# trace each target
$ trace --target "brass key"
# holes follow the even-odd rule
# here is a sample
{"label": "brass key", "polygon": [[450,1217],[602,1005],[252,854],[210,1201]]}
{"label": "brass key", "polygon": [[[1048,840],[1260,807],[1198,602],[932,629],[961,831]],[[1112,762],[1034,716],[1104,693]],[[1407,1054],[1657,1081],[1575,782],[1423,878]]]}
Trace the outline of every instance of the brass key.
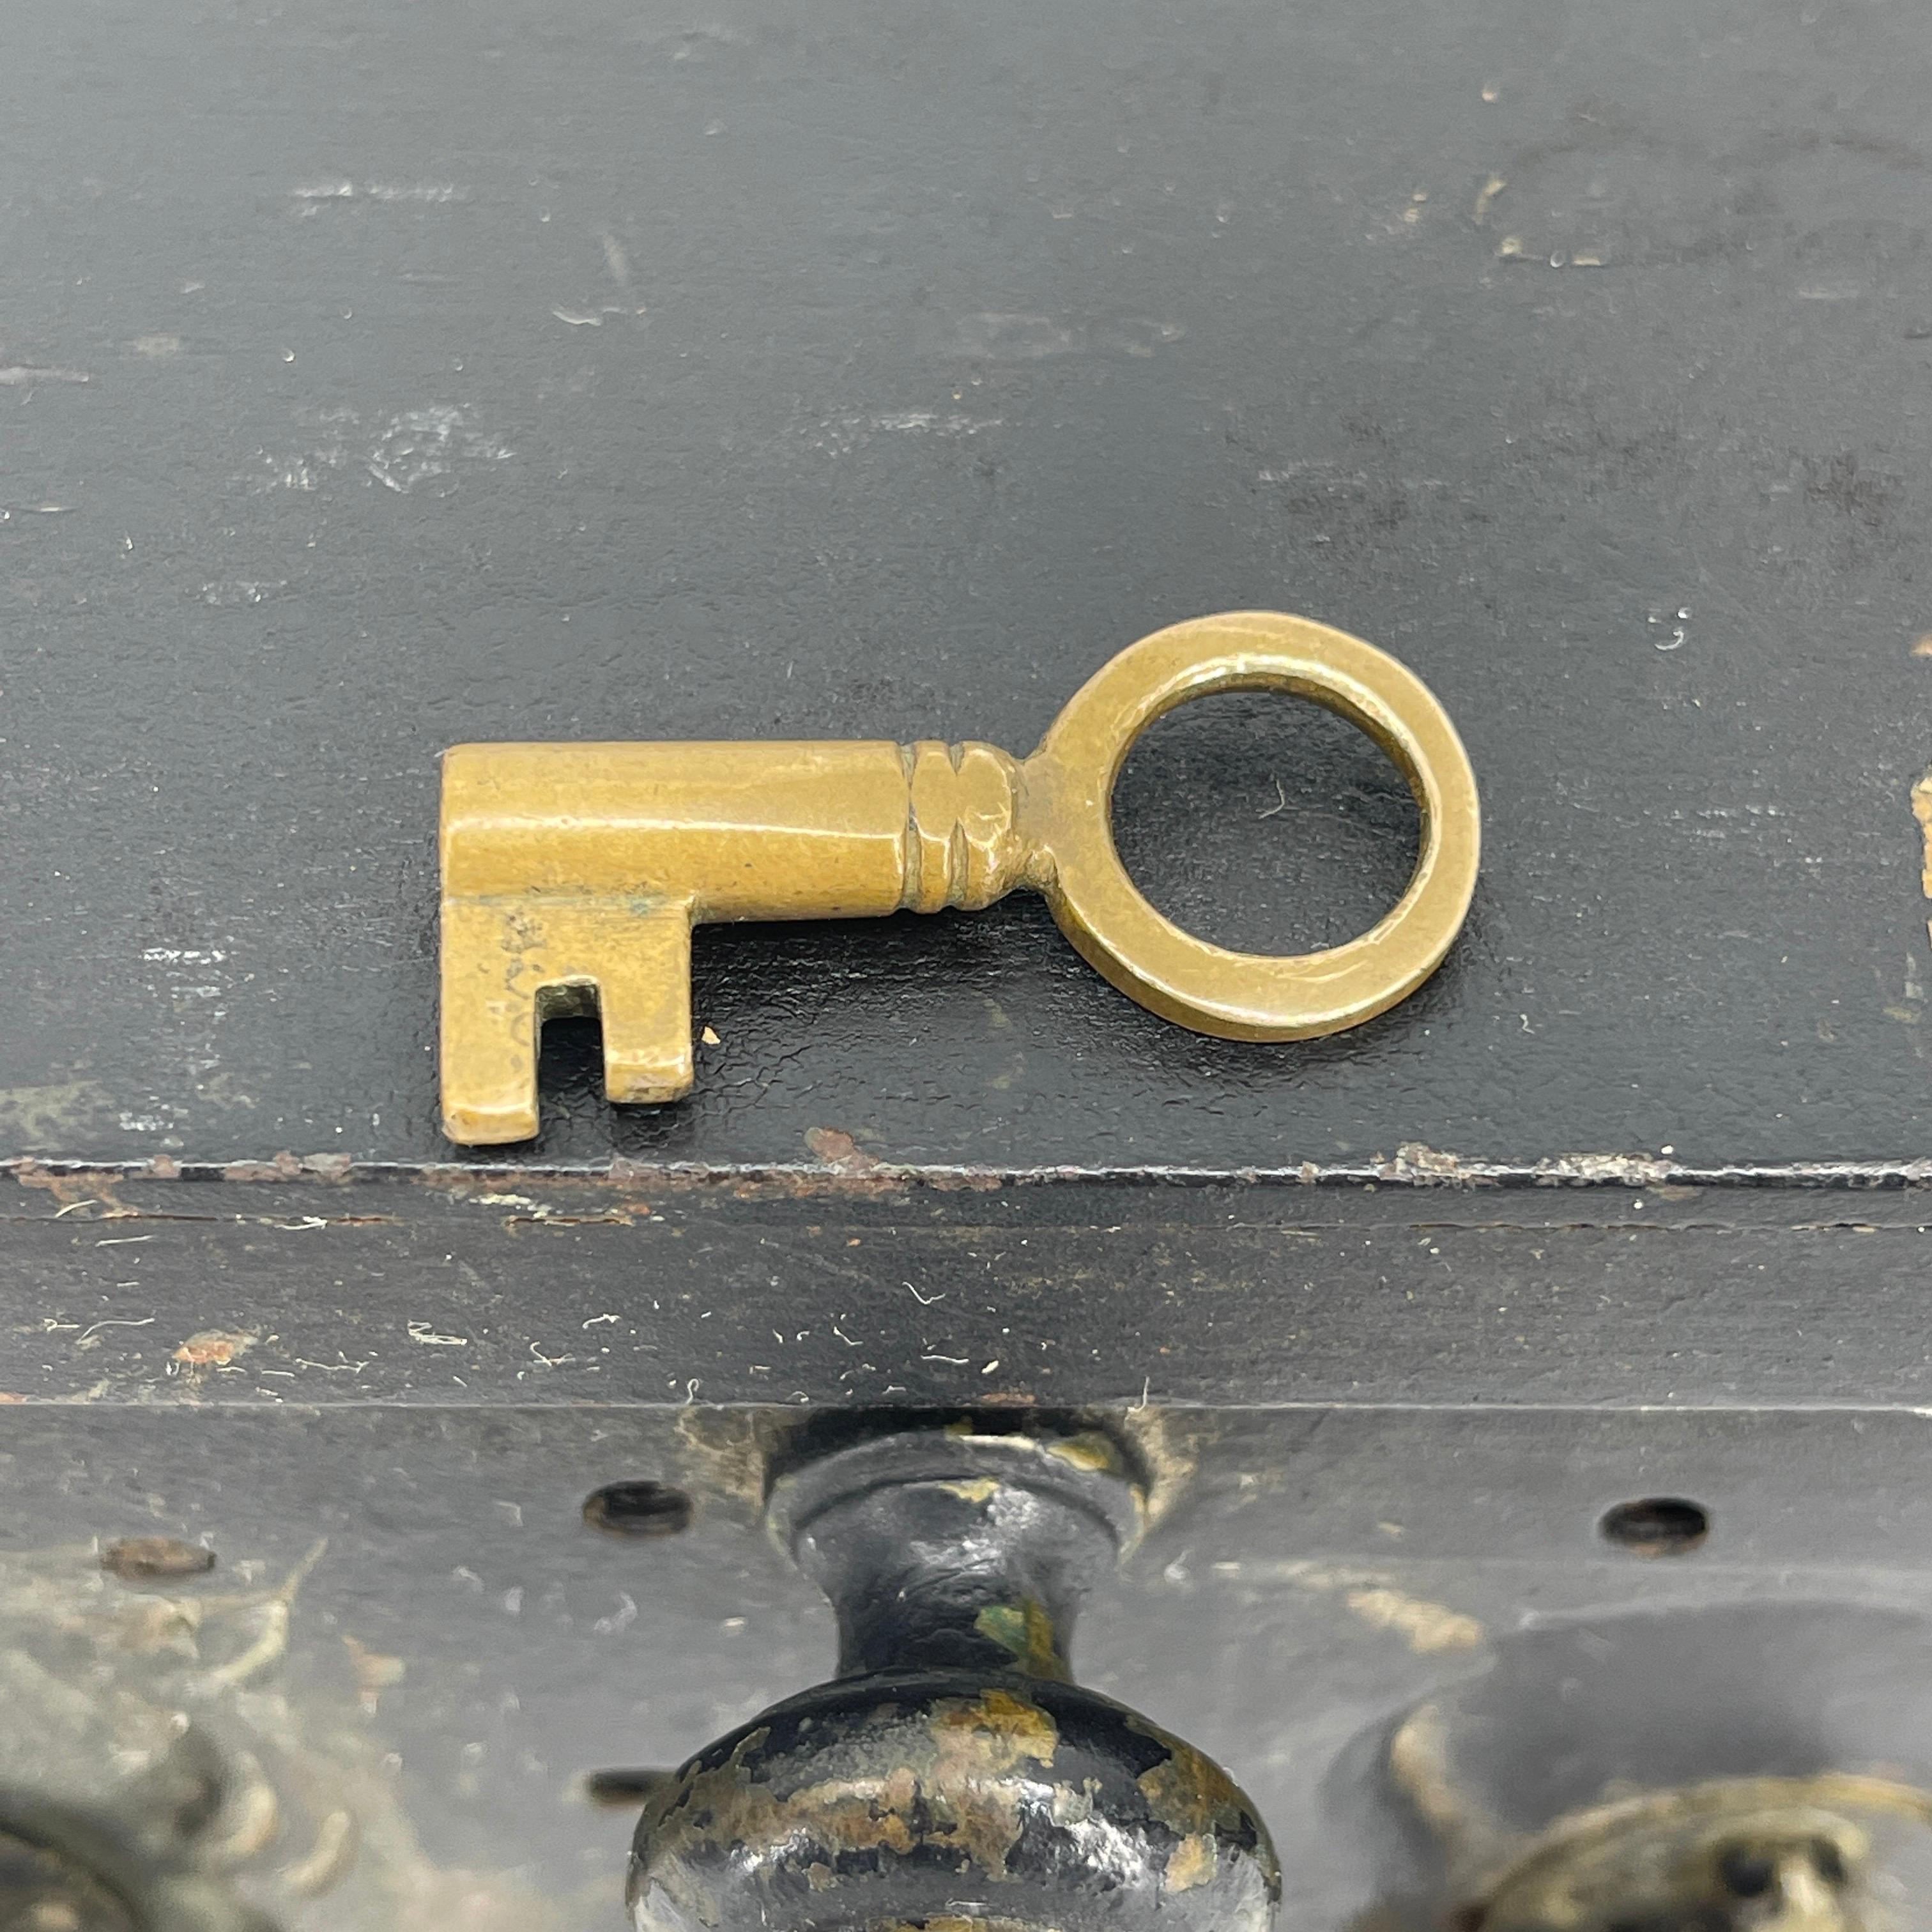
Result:
{"label": "brass key", "polygon": [[[1254,1041],[1306,1039],[1361,1024],[1407,997],[1442,962],[1466,916],[1479,865],[1479,808],[1473,772],[1452,723],[1427,688],[1396,660],[1359,639],[1303,618],[1239,611],[1178,623],[1130,646],[1088,680],[1023,763],[990,745],[882,741],[469,744],[445,754],[442,812],[442,1083],[445,1132],[468,1145],[524,1141],[538,1131],[537,1046],[544,1017],[593,1011],[601,1016],[608,1097],[630,1104],[673,1101],[692,1088],[691,929],[698,922],[840,918],[986,906],[1021,884],[1040,892],[1072,944],[1108,980],[1152,1012],[1202,1033]],[[1131,881],[1115,850],[1110,824],[1114,780],[1138,736],[1188,699],[1244,688],[1283,690],[1319,703],[1364,729],[1402,771],[1416,796],[1423,830],[1418,862],[1401,900],[1370,932],[1340,947],[1299,956],[1241,953],[1191,936],[1154,910]]]}

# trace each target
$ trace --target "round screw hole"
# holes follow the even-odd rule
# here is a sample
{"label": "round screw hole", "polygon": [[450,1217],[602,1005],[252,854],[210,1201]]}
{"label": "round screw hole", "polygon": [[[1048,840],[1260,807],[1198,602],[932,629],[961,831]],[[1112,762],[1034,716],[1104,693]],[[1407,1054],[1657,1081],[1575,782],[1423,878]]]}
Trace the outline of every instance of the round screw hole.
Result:
{"label": "round screw hole", "polygon": [[1708,1512],[1698,1503],[1679,1498],[1655,1497],[1630,1501],[1612,1507],[1602,1516],[1599,1529],[1607,1540],[1637,1556],[1652,1557],[1682,1555],[1698,1548],[1706,1540],[1711,1528]]}
{"label": "round screw hole", "polygon": [[1778,1877],[1777,1868],[1772,1858],[1759,1851],[1742,1846],[1734,1846],[1724,1852],[1718,1864],[1719,1876],[1727,1892],[1738,1898],[1750,1899],[1762,1897],[1771,1891]]}
{"label": "round screw hole", "polygon": [[584,1503],[582,1514],[586,1523],[609,1534],[632,1538],[662,1537],[677,1534],[688,1527],[693,1513],[689,1495],[673,1486],[646,1480],[612,1483],[592,1492]]}

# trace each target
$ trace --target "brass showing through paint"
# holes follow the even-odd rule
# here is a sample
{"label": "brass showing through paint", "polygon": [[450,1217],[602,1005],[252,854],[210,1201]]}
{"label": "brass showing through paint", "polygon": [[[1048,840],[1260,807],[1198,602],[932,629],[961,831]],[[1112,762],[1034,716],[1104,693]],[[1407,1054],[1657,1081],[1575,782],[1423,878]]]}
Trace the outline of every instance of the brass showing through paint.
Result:
{"label": "brass showing through paint", "polygon": [[1882,1778],[1830,1772],[1811,1777],[1724,1778],[1612,1801],[1562,1818],[1489,1876],[1456,1921],[1470,1932],[1612,1932],[1634,1925],[1662,1932],[1879,1932],[1891,1919],[1868,1895],[1873,1841],[1860,1816],[1932,1823],[1932,1795]]}
{"label": "brass showing through paint", "polygon": [[[1041,892],[1075,947],[1112,982],[1154,1013],[1206,1034],[1261,1042],[1308,1039],[1361,1024],[1406,998],[1442,961],[1468,910],[1480,859],[1479,808],[1473,772],[1453,724],[1425,685],[1391,656],[1340,631],[1283,614],[1236,611],[1162,629],[1122,651],[1077,692],[1024,763],[988,745],[884,741],[468,744],[445,754],[442,812],[442,1080],[445,1132],[466,1145],[520,1142],[538,1131],[536,1054],[544,1018],[595,1011],[602,1019],[608,1097],[620,1104],[674,1101],[693,1085],[690,932],[696,922],[856,917],[987,906],[1022,884]],[[1401,900],[1371,931],[1339,947],[1299,956],[1243,953],[1203,941],[1166,920],[1136,888],[1116,853],[1110,823],[1114,780],[1138,736],[1186,700],[1234,690],[1280,690],[1318,702],[1365,730],[1402,770],[1416,797],[1423,830],[1418,863]]]}

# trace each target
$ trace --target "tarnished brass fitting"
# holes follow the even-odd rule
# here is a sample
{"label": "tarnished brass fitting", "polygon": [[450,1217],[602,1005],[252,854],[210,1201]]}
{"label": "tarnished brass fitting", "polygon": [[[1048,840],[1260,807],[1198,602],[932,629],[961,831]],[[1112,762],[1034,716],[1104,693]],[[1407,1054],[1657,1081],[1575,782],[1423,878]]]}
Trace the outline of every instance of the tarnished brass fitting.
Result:
{"label": "tarnished brass fitting", "polygon": [[1466,1932],[1872,1932],[1885,1921],[1873,1914],[1868,1887],[1873,1839],[1862,1820],[1892,1816],[1932,1825],[1932,1796],[1889,1779],[1828,1772],[1812,1777],[1724,1778],[1625,1798],[1559,1818],[1483,1882],[1457,1916]]}

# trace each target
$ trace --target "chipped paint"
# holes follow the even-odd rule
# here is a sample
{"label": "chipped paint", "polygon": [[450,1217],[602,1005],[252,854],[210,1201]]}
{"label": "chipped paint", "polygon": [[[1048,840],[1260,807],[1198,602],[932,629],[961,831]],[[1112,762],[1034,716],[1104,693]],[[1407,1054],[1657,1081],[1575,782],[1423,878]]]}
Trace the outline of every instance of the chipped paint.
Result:
{"label": "chipped paint", "polygon": [[79,1079],[64,1082],[0,1088],[0,1138],[15,1147],[32,1152],[49,1152],[88,1136],[112,1106],[106,1090],[94,1080]]}
{"label": "chipped paint", "polygon": [[1221,1767],[1197,1749],[1138,1720],[1130,1719],[1130,1727],[1160,1738],[1168,1748],[1168,1757],[1140,1775],[1136,1782],[1154,1817],[1184,1838],[1214,1833],[1238,1832],[1248,1810],[1243,1796]]}
{"label": "chipped paint", "polygon": [[1526,1167],[1509,1168],[1480,1158],[1472,1159],[1414,1142],[1399,1146],[1394,1160],[1378,1164],[1376,1178],[1382,1180],[1424,1185],[1493,1185],[1503,1180],[1526,1179],[1541,1185],[1592,1184],[1653,1186],[1682,1176],[1687,1172],[1670,1158],[1628,1152],[1559,1154],[1544,1158]]}
{"label": "chipped paint", "polygon": [[976,1700],[941,1700],[934,1708],[934,1733],[942,1768],[952,1756],[968,1756],[1001,1772],[1015,1769],[1023,1759],[1030,1758],[1043,1768],[1052,1766],[1059,1742],[1054,1718],[1031,1700],[1004,1690],[989,1689]]}
{"label": "chipped paint", "polygon": [[1112,1440],[1099,1431],[1089,1431],[1078,1436],[1058,1438],[1043,1443],[1046,1453],[1084,1472],[1121,1474],[1120,1451]]}
{"label": "chipped paint", "polygon": [[[1262,1932],[1280,1893],[1279,1868],[1261,1821],[1218,1767],[1144,1719],[1059,1677],[1064,1630],[1078,1588],[1063,1602],[1052,1580],[1060,1558],[1083,1580],[1117,1547],[1132,1523],[1114,1454],[1100,1442],[1070,1459],[1045,1454],[1046,1444],[980,1434],[966,1417],[906,1435],[864,1438],[790,1468],[774,1486],[767,1520],[786,1547],[812,1526],[806,1568],[830,1595],[842,1628],[841,1676],[788,1700],[700,1754],[644,1808],[628,1886],[633,1924],[644,1932],[779,1923],[808,1894],[816,1923],[932,1928],[973,1900],[972,1922],[990,1928],[1010,1898],[1028,1924],[1044,1891],[1104,1906],[1118,1932]],[[848,1541],[838,1510],[862,1498],[864,1529]],[[947,1521],[968,1530],[966,1565],[938,1526]],[[1036,1487],[1042,1508],[1005,1509],[1000,1498]],[[996,1453],[1013,1473],[991,1481],[982,1473]],[[975,1508],[934,1509],[940,1490]]]}
{"label": "chipped paint", "polygon": [[1483,1624],[1474,1617],[1388,1586],[1351,1590],[1344,1598],[1348,1608],[1370,1628],[1397,1633],[1415,1654],[1430,1654],[1476,1648],[1486,1635]]}
{"label": "chipped paint", "polygon": [[1012,1655],[1018,1666],[1031,1676],[1052,1681],[1071,1681],[1069,1665],[1060,1648],[1053,1621],[1044,1605],[1030,1598],[1018,1605],[988,1605],[976,1613],[974,1628]]}
{"label": "chipped paint", "polygon": [[1216,1842],[1212,1837],[1199,1833],[1184,1838],[1170,1856],[1164,1873],[1166,1889],[1176,1892],[1187,1891],[1212,1880],[1218,1862]]}
{"label": "chipped paint", "polygon": [[230,1163],[220,1170],[222,1179],[236,1181],[260,1181],[313,1180],[340,1183],[350,1179],[353,1164],[350,1156],[340,1154],[313,1154],[299,1156],[285,1149],[265,1160],[241,1160]]}
{"label": "chipped paint", "polygon": [[998,1492],[1001,1486],[997,1478],[985,1478],[938,1483],[937,1487],[970,1504],[983,1506]]}
{"label": "chipped paint", "polygon": [[[611,1887],[608,1874],[560,1896],[536,1893],[520,1869],[450,1869],[428,1856],[408,1810],[409,1792],[394,1775],[394,1742],[358,1713],[346,1695],[348,1672],[312,1671],[290,1654],[300,1586],[324,1553],[320,1543],[272,1588],[223,1592],[206,1577],[136,1568],[131,1580],[80,1540],[56,1549],[0,1551],[0,1598],[7,1609],[6,1672],[16,1754],[58,1756],[69,1789],[125,1798],[193,1736],[214,1750],[223,1788],[219,1806],[198,1841],[200,1874],[219,1884],[236,1868],[250,1893],[280,1895],[277,1923],[325,1923],[293,1900],[329,1894],[326,1924],[406,1932],[562,1932],[590,1922]],[[239,1577],[260,1575],[263,1565],[244,1557],[226,1564]],[[160,1820],[143,1820],[143,1844],[160,1848]],[[155,1787],[164,1795],[181,1789],[172,1775]],[[44,1748],[34,1734],[52,1728]]]}
{"label": "chipped paint", "polygon": [[1872,1907],[1874,1838],[1858,1816],[1932,1825],[1932,1793],[1880,1776],[1827,1772],[1810,1777],[1733,1777],[1622,1796],[1566,1814],[1514,1850],[1501,1870],[1486,1874],[1453,1918],[1503,1932],[1534,1932],[1556,1925],[1574,1932],[1616,1932],[1629,1925],[1744,1924],[1751,1917],[1736,1910],[1740,1889],[1726,1871],[1728,1860],[1741,1854],[1767,1874],[1762,1895],[1778,1902],[1774,1923],[1832,1929],[1869,1925],[1888,1916]]}
{"label": "chipped paint", "polygon": [[1024,1762],[1049,1766],[1058,1741],[1052,1718],[1028,1700],[992,1690],[977,1699],[934,1699],[925,1714],[886,1707],[874,1724],[839,1720],[775,1753],[770,1726],[757,1726],[740,1737],[722,1761],[683,1778],[648,1825],[693,1835],[696,1848],[728,1848],[733,1862],[800,1868],[854,1852],[911,1857],[927,1842],[943,1846],[991,1879],[1003,1879],[1023,1828],[1016,1770]]}
{"label": "chipped paint", "polygon": [[772,1459],[796,1418],[765,1409],[705,1408],[687,1405],[679,1410],[675,1423],[682,1468],[688,1484],[710,1497],[758,1509],[764,1504]]}
{"label": "chipped paint", "polygon": [[1166,1520],[1193,1479],[1204,1439],[1216,1425],[1211,1418],[1199,1414],[1186,1414],[1148,1402],[1144,1397],[1141,1403],[1127,1408],[1118,1418],[1118,1426],[1144,1472],[1144,1479],[1135,1485],[1144,1531]]}
{"label": "chipped paint", "polygon": [[1486,1630],[1478,1618],[1400,1588],[1387,1573],[1308,1561],[1297,1561],[1274,1564],[1256,1564],[1244,1566],[1250,1576],[1268,1574],[1312,1593],[1340,1593],[1348,1610],[1370,1628],[1397,1634],[1418,1654],[1432,1654],[1475,1648],[1486,1639]]}

